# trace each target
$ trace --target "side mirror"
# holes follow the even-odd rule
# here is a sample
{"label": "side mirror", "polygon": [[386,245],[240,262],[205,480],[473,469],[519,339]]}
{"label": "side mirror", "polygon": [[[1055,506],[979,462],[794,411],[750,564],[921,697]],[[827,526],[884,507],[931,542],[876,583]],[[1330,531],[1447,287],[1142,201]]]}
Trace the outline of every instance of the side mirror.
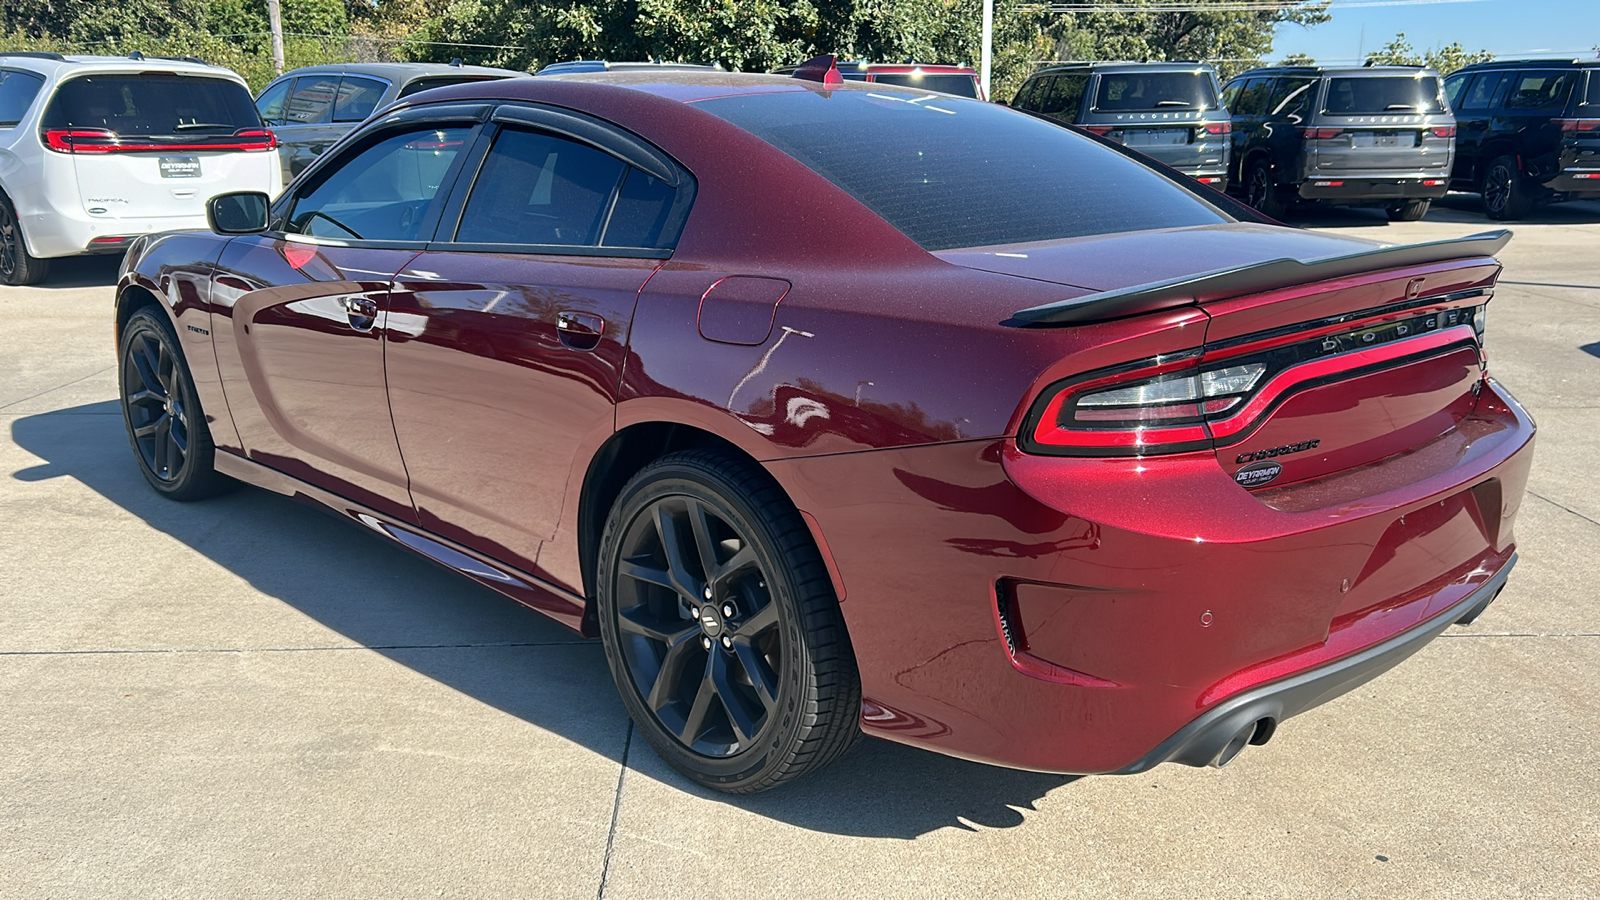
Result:
{"label": "side mirror", "polygon": [[208,224],[211,230],[219,234],[234,235],[259,233],[267,230],[270,204],[268,196],[261,192],[246,191],[221,194],[209,199],[206,206]]}

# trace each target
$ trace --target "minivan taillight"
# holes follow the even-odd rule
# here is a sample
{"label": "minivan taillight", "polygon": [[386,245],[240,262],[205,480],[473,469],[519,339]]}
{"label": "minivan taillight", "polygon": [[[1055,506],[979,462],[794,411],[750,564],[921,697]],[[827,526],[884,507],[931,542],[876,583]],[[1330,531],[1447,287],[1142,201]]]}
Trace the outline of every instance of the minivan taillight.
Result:
{"label": "minivan taillight", "polygon": [[1571,118],[1552,119],[1559,127],[1562,132],[1600,132],[1600,119]]}
{"label": "minivan taillight", "polygon": [[141,136],[122,137],[107,129],[51,129],[44,132],[45,145],[52,151],[75,154],[99,154],[125,152],[269,151],[277,147],[276,135],[271,131],[264,129],[242,129],[232,134],[209,141],[168,142]]}
{"label": "minivan taillight", "polygon": [[1343,129],[1339,128],[1315,127],[1303,127],[1299,129],[1303,138],[1315,140],[1335,138],[1343,134]]}

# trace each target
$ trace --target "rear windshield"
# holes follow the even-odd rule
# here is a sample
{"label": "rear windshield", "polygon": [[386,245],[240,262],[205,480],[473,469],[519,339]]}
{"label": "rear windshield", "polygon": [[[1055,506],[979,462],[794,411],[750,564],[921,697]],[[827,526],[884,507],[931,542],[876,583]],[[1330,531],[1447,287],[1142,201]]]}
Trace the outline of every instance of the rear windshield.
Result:
{"label": "rear windshield", "polygon": [[1221,223],[1230,219],[1169,179],[1074,130],[1003,106],[930,94],[844,89],[725,97],[698,102],[698,106],[765,140],[837,185],[927,250],[1053,240],[1107,233]]}
{"label": "rear windshield", "polygon": [[934,91],[972,98],[977,96],[975,76],[959,74],[924,74],[902,73],[900,74],[874,74],[874,81],[878,83]]}
{"label": "rear windshield", "polygon": [[209,134],[230,134],[242,128],[261,128],[261,121],[248,90],[241,84],[219,78],[146,74],[138,75],[89,75],[62,82],[43,117],[43,128],[105,128],[119,135],[199,136]]}
{"label": "rear windshield", "polygon": [[401,90],[398,97],[403,98],[427,90],[461,84],[498,79],[494,76],[444,76],[439,77],[419,79],[406,84]]}
{"label": "rear windshield", "polygon": [[1093,108],[1098,111],[1135,111],[1205,109],[1216,108],[1218,104],[1212,79],[1208,74],[1197,72],[1130,72],[1101,74]]}
{"label": "rear windshield", "polygon": [[1353,115],[1411,113],[1441,113],[1438,78],[1431,76],[1405,76],[1383,77],[1370,76],[1366,77],[1331,77],[1329,81],[1323,112],[1338,115]]}

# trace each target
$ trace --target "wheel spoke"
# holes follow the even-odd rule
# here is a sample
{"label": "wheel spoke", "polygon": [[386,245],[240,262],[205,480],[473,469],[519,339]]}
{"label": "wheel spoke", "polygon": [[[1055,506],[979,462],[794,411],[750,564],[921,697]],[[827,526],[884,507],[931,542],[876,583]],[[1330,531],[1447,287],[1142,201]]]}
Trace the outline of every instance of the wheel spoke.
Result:
{"label": "wheel spoke", "polygon": [[686,510],[701,568],[702,573],[706,581],[710,582],[718,568],[716,560],[715,547],[710,531],[710,525],[704,505],[694,499],[686,499]]}
{"label": "wheel spoke", "polygon": [[160,359],[150,350],[148,337],[142,336],[138,340],[138,344],[130,349],[136,371],[146,391],[160,398],[164,399],[168,394],[165,386],[156,374]]}
{"label": "wheel spoke", "polygon": [[712,653],[707,656],[705,674],[701,680],[693,701],[678,736],[685,744],[692,745],[705,727],[708,715],[716,699],[716,691],[710,676],[712,661],[718,654]]}
{"label": "wheel spoke", "polygon": [[748,641],[753,640],[758,636],[768,630],[777,626],[778,622],[778,613],[776,601],[769,599],[767,603],[750,615],[737,623],[733,630],[741,638]]}
{"label": "wheel spoke", "polygon": [[176,472],[182,468],[187,454],[187,444],[179,434],[177,429],[169,425],[167,429],[168,459],[170,468],[175,476]]}
{"label": "wheel spoke", "polygon": [[688,570],[683,556],[682,545],[677,524],[666,511],[664,505],[658,504],[654,511],[654,523],[668,563],[668,573],[674,589],[693,603],[699,604],[701,586]]}
{"label": "wheel spoke", "polygon": [[639,563],[629,559],[622,559],[619,564],[619,575],[638,581],[659,586],[675,592],[679,591],[678,587],[669,572]]}
{"label": "wheel spoke", "polygon": [[776,706],[777,700],[777,691],[776,676],[771,670],[764,657],[752,644],[744,640],[735,640],[734,651],[757,696],[767,713],[771,713]]}
{"label": "wheel spoke", "polygon": [[130,405],[144,404],[148,403],[160,405],[164,402],[162,397],[147,389],[141,389],[128,396],[126,402]]}
{"label": "wheel spoke", "polygon": [[757,564],[758,560],[753,548],[746,542],[729,560],[717,567],[713,581],[719,583],[723,582],[734,575]]}
{"label": "wheel spoke", "polygon": [[696,645],[693,632],[698,629],[691,629],[683,634],[682,639],[675,642],[668,641],[668,650],[662,659],[656,675],[655,681],[646,697],[646,702],[651,709],[658,712],[667,704],[676,699],[676,691],[689,664],[693,658]]}
{"label": "wheel spoke", "polygon": [[664,624],[649,615],[647,606],[642,605],[618,612],[618,625],[623,630],[671,646],[675,643],[699,631],[697,623],[677,621]]}
{"label": "wheel spoke", "polygon": [[729,676],[727,655],[722,653],[713,653],[710,668],[710,678],[722,707],[741,747],[748,746],[760,729],[760,724],[745,708]]}
{"label": "wheel spoke", "polygon": [[157,475],[166,478],[169,467],[168,452],[171,421],[170,417],[164,416],[158,424],[154,436],[154,462],[153,469]]}
{"label": "wheel spoke", "polygon": [[158,418],[144,425],[135,428],[134,433],[136,438],[147,438],[154,435],[170,421],[164,412]]}

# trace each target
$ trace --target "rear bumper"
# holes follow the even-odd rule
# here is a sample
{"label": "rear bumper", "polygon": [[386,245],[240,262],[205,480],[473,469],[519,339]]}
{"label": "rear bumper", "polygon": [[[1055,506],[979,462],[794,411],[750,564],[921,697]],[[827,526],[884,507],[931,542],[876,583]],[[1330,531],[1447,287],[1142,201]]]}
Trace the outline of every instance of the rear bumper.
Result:
{"label": "rear bumper", "polygon": [[1499,595],[1517,559],[1514,553],[1500,569],[1480,587],[1438,615],[1394,637],[1336,661],[1233,696],[1189,723],[1140,759],[1116,774],[1137,774],[1167,761],[1194,766],[1224,765],[1249,743],[1264,744],[1281,722],[1356,689],[1399,664],[1455,623],[1474,619]]}
{"label": "rear bumper", "polygon": [[80,210],[47,210],[24,215],[22,224],[24,236],[31,254],[39,259],[89,254],[124,252],[131,241],[95,244],[96,238],[127,237],[170,231],[207,230],[209,226],[203,212],[188,216],[156,217],[106,217],[90,216]]}
{"label": "rear bumper", "polygon": [[1571,195],[1575,197],[1600,196],[1600,165],[1582,167],[1572,167],[1564,169],[1553,179],[1545,183],[1545,187],[1553,191]]}
{"label": "rear bumper", "polygon": [[1297,192],[1302,199],[1348,204],[1417,199],[1439,199],[1449,191],[1449,177],[1448,172],[1424,177],[1374,177],[1366,175],[1346,176],[1320,174],[1301,183]]}

